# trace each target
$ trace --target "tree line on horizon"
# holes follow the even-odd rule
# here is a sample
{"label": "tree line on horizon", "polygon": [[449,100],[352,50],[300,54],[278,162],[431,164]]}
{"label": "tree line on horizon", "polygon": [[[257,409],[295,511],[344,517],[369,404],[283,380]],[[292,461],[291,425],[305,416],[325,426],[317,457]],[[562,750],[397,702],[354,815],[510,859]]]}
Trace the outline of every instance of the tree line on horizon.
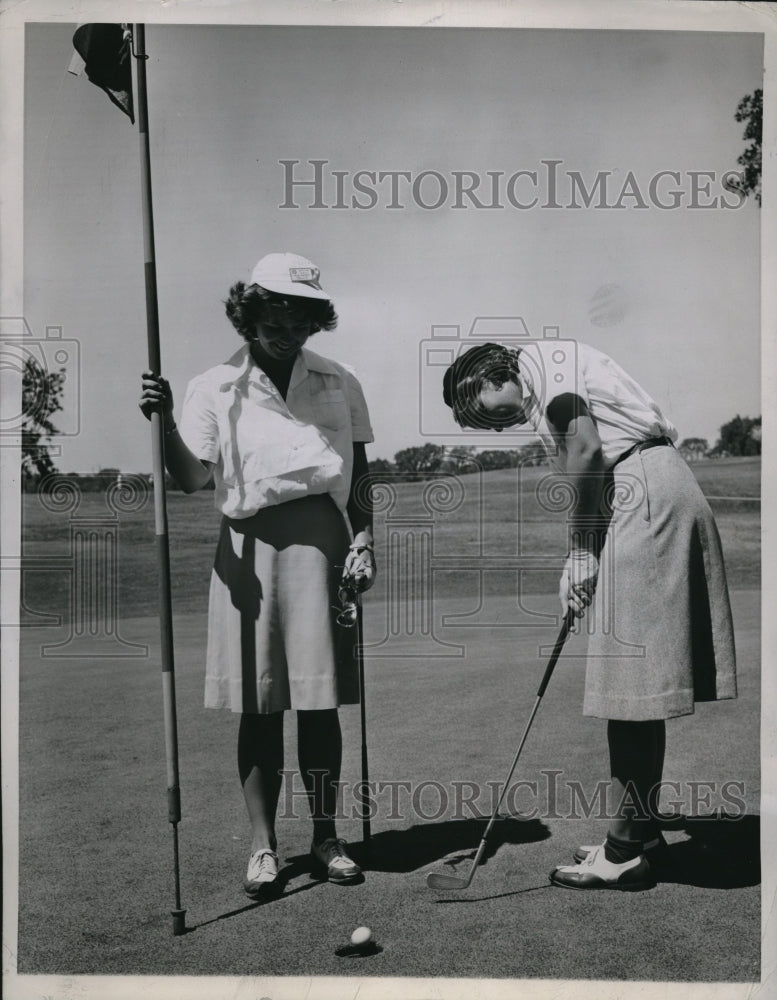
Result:
{"label": "tree line on horizon", "polygon": [[[425,479],[441,473],[465,474],[471,472],[548,465],[549,460],[541,443],[535,442],[518,449],[479,449],[475,447],[459,446],[449,447],[431,443],[399,450],[391,461],[380,457],[369,462],[370,473],[375,477],[399,475],[407,479]],[[761,416],[753,418],[737,415],[721,427],[716,444],[711,448],[706,438],[690,437],[683,439],[676,447],[688,461],[732,457],[761,456]]]}

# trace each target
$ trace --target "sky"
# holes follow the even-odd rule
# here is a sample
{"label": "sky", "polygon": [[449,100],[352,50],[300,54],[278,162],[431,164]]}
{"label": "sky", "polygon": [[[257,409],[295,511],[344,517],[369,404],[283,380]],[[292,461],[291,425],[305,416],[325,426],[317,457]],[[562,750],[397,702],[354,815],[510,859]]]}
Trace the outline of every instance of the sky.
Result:
{"label": "sky", "polygon": [[[734,113],[741,97],[762,85],[763,42],[757,33],[446,28],[148,25],[146,37],[155,229],[163,367],[179,405],[188,379],[230,356],[242,343],[224,316],[223,301],[235,280],[246,280],[259,256],[288,249],[313,259],[340,315],[339,329],[313,337],[310,348],[354,367],[366,392],[376,439],[368,456],[390,458],[403,447],[425,443],[520,446],[526,439],[463,434],[453,426],[440,398],[442,366],[454,336],[552,335],[585,342],[610,354],[651,393],[685,437],[702,436],[714,445],[720,425],[735,415],[760,414],[759,207],[726,193],[721,181],[745,146]],[[61,471],[151,470],[150,433],[137,408],[140,372],[147,366],[137,130],[97,87],[68,73],[74,24],[43,23],[26,25],[24,144],[24,320],[48,358],[64,345],[68,380],[56,461]],[[354,186],[359,171],[403,172],[392,198],[391,179],[373,183],[375,206]],[[316,191],[287,181],[314,177],[313,160],[322,161],[321,207],[311,207]],[[468,178],[480,203],[456,193],[456,176]],[[597,177],[602,185],[587,208],[577,182],[592,191]]]}

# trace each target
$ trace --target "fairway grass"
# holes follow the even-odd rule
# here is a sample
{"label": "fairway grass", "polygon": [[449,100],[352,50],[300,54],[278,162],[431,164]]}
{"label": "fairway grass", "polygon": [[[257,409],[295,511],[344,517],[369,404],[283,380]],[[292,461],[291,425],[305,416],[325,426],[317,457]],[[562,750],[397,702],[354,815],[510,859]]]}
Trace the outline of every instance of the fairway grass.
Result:
{"label": "fairway grass", "polygon": [[[565,511],[548,510],[553,504],[549,493],[559,478],[545,467],[458,476],[449,500],[445,489],[426,482],[395,481],[392,486],[395,496],[390,509],[379,509],[374,523],[378,581],[369,599],[386,602],[390,581],[386,572],[388,538],[425,535],[433,549],[434,594],[441,598],[472,594],[474,575],[485,568],[484,589],[502,593],[507,586],[535,593],[555,593],[567,545]],[[745,589],[760,587],[760,505],[751,499],[760,495],[760,458],[697,462],[691,466],[706,495],[714,497],[745,497],[749,500],[711,500],[723,545],[730,588]],[[205,491],[189,496],[171,490],[168,500],[173,605],[175,613],[206,613],[209,581],[220,517],[213,505],[213,492]],[[150,493],[136,509],[119,515],[119,617],[134,618],[157,613],[155,544],[153,506]],[[70,551],[70,527],[81,519],[109,523],[112,516],[101,494],[85,494],[75,515],[53,514],[34,493],[23,497],[23,555],[34,558],[63,557]],[[66,567],[27,572],[23,578],[23,619],[32,624],[37,613],[55,613],[69,619],[73,602]],[[418,585],[418,568],[405,563],[402,573]]]}

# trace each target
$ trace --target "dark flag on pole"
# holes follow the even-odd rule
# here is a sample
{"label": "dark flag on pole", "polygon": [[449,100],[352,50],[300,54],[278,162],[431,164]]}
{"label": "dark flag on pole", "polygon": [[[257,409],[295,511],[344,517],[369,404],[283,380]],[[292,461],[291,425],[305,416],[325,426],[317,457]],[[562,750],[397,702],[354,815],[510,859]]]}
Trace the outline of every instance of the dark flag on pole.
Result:
{"label": "dark flag on pole", "polygon": [[86,74],[90,81],[105,91],[111,100],[134,122],[131,61],[131,34],[125,31],[122,25],[113,23],[91,23],[78,26],[73,37],[73,46],[83,60]]}

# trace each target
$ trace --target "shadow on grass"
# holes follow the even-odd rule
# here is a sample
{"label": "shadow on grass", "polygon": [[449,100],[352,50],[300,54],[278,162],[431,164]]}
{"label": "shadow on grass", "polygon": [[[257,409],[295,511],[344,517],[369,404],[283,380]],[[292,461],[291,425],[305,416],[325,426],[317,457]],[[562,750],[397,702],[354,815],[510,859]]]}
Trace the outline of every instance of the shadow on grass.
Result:
{"label": "shadow on grass", "polygon": [[[680,827],[689,839],[668,845],[662,863],[655,869],[658,882],[690,885],[702,888],[728,889],[743,888],[759,885],[761,878],[760,855],[760,816],[748,814],[737,818],[705,817],[685,817]],[[669,828],[678,829],[677,824]]]}
{"label": "shadow on grass", "polygon": [[203,920],[186,928],[184,933],[188,934],[199,929],[233,917],[239,916],[261,907],[281,897],[281,891],[274,891],[262,899],[249,902],[245,905],[223,913],[209,919]]}
{"label": "shadow on grass", "polygon": [[[665,829],[684,832],[689,839],[668,845],[655,871],[657,882],[691,885],[702,888],[731,889],[755,886],[760,883],[760,816],[746,815],[738,818],[704,817],[681,817],[663,824]],[[368,847],[364,842],[349,844],[349,852],[364,870],[392,873],[411,873],[437,862],[455,871],[457,865],[473,860],[487,824],[487,819],[468,819],[421,824],[402,830],[383,831],[373,835]],[[253,901],[187,928],[188,932],[237,916],[320,885],[323,881],[312,872],[310,854],[291,856],[279,873],[278,879],[265,898]],[[538,820],[511,816],[499,818],[492,828],[480,864],[485,865],[505,844],[522,844],[548,839],[551,831]],[[475,897],[456,894],[439,898],[438,903],[459,902],[476,903],[550,888],[550,882],[493,895]],[[290,888],[290,883],[304,875],[309,879]]]}
{"label": "shadow on grass", "polygon": [[[446,865],[453,866],[473,859],[487,824],[487,819],[466,819],[416,825],[406,830],[383,831],[372,836],[369,845],[362,843],[349,844],[349,853],[365,871],[379,871],[393,873],[410,873],[438,861]],[[277,880],[265,898],[253,901],[188,928],[187,932],[237,916],[319,886],[322,880],[311,870],[310,854],[290,856],[281,869]],[[504,844],[520,844],[547,839],[550,835],[548,828],[538,820],[512,816],[500,818],[494,823],[480,865],[484,865]],[[309,879],[289,888],[290,883],[304,875]]]}
{"label": "shadow on grass", "polygon": [[[215,917],[202,921],[186,929],[186,933],[237,916],[241,915],[315,887],[321,884],[321,880],[314,878],[310,865],[309,855],[301,855],[290,859],[290,863],[283,866],[279,872],[276,882],[269,885],[265,893],[259,898],[251,899],[242,906],[220,914]],[[290,882],[304,874],[308,874],[311,880],[291,888],[287,888]]]}
{"label": "shadow on grass", "polygon": [[543,884],[530,886],[506,892],[481,896],[462,896],[461,894],[453,893],[436,899],[434,904],[447,904],[452,903],[463,904],[468,904],[492,901],[492,900],[513,897],[539,891],[546,891],[553,888],[552,884],[547,880]]}
{"label": "shadow on grass", "polygon": [[[404,830],[391,830],[378,833],[372,837],[368,849],[364,843],[352,845],[354,858],[367,870],[395,873],[410,873],[438,861],[450,866],[473,859],[487,824],[487,820],[471,818],[416,825]],[[550,835],[548,828],[538,820],[512,816],[499,818],[491,829],[481,861],[484,865],[504,844],[522,844],[547,839]]]}
{"label": "shadow on grass", "polygon": [[[679,884],[711,889],[738,889],[760,885],[760,816],[747,815],[739,817],[683,816],[662,824],[665,829],[686,833],[688,839],[668,845],[662,857],[653,865],[657,883]],[[552,888],[550,882],[485,896],[465,896],[455,893],[437,898],[436,903],[477,903]]]}

